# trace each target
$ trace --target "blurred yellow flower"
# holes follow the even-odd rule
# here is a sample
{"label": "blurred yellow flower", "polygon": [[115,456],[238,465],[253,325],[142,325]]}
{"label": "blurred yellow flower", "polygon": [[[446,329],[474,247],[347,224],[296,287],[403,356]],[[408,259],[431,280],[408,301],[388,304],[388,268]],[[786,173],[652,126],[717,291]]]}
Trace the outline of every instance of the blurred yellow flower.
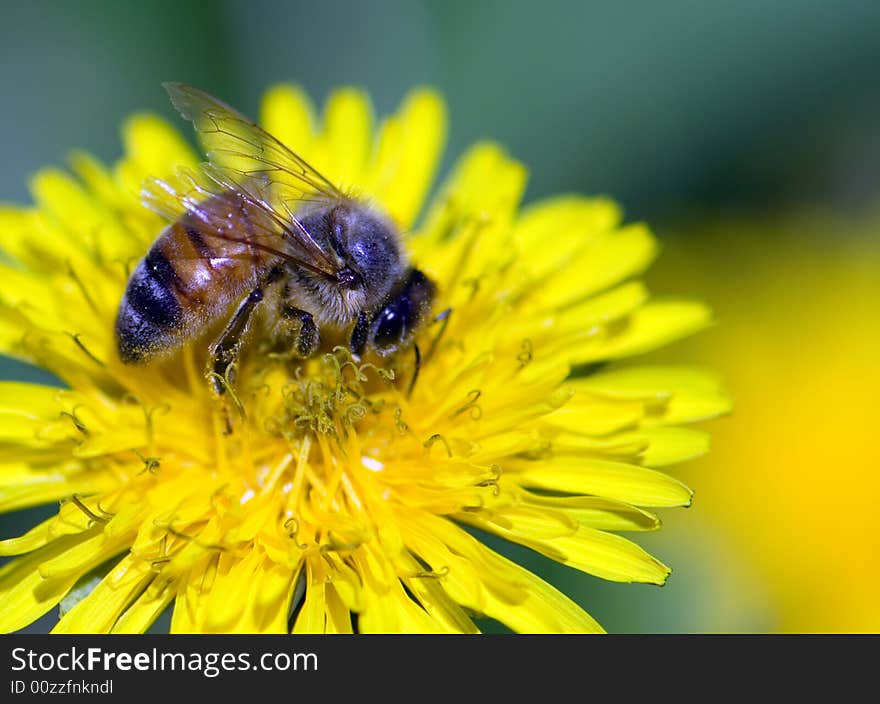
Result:
{"label": "blurred yellow flower", "polygon": [[699,462],[685,469],[700,498],[692,518],[709,522],[725,544],[737,548],[726,559],[746,564],[773,602],[767,605],[768,626],[787,632],[880,632],[880,602],[878,598],[880,540],[877,503],[880,492],[880,448],[873,437],[880,416],[876,407],[880,392],[880,275],[880,217],[846,221],[826,214],[810,212],[771,220],[748,219],[701,222],[694,237],[671,248],[655,272],[657,281],[673,281],[710,298],[716,304],[720,325],[675,351],[711,363],[721,370],[736,402],[736,414],[712,428],[714,441],[711,468]]}
{"label": "blurred yellow flower", "polygon": [[689,505],[691,490],[656,468],[705,452],[706,434],[675,426],[724,412],[729,405],[713,376],[696,370],[639,367],[596,371],[594,364],[628,357],[696,331],[710,320],[703,304],[685,300],[650,301],[643,285],[634,279],[653,259],[656,243],[644,225],[621,225],[618,207],[606,200],[567,195],[519,209],[527,172],[494,144],[478,144],[463,157],[417,229],[412,230],[442,151],[445,117],[442,100],[431,91],[415,91],[374,136],[370,104],[358,90],[341,90],[330,98],[318,130],[309,103],[298,90],[283,85],[267,93],[262,124],[338,183],[368,195],[406,231],[412,258],[439,286],[438,310],[452,308],[446,331],[423,330],[424,364],[410,396],[404,359],[396,370],[356,363],[339,348],[303,363],[296,374],[273,356],[253,353],[241,360],[235,394],[246,414],[230,432],[202,374],[205,343],[149,367],[126,367],[117,358],[112,325],[128,273],[164,225],[137,202],[140,183],[198,161],[177,132],[153,116],[136,116],[124,127],[125,158],[110,171],[84,154],[73,158],[74,177],[49,169],[33,179],[34,208],[0,208],[2,247],[13,261],[0,270],[0,350],[50,369],[69,386],[66,390],[13,382],[0,383],[0,508],[6,511],[61,500],[59,513],[22,536],[0,542],[0,554],[22,556],[0,569],[0,628],[15,631],[47,612],[99,567],[100,581],[61,616],[57,632],[143,632],[173,601],[173,632],[475,632],[474,617],[490,617],[517,631],[598,632],[599,625],[570,599],[525,569],[492,551],[465,528],[476,527],[608,580],[663,583],[670,570],[616,531],[653,530],[660,522],[648,508]]}

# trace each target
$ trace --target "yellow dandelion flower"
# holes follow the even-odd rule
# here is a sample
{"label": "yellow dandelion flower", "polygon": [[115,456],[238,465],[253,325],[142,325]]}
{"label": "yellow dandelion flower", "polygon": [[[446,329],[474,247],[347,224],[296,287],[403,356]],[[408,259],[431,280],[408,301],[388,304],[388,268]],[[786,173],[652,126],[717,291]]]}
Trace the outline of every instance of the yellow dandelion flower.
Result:
{"label": "yellow dandelion flower", "polygon": [[140,204],[138,192],[147,177],[170,178],[179,166],[199,161],[178,132],[153,116],[137,115],[124,125],[125,157],[111,170],[82,153],[72,159],[73,176],[50,168],[33,178],[34,208],[0,208],[0,231],[8,262],[0,265],[0,351],[55,372],[67,389],[12,382],[0,383],[0,509],[7,511],[58,501],[59,513],[21,536],[0,542],[0,554],[20,556],[0,569],[0,629],[18,630],[47,612],[97,570],[99,582],[59,619],[55,632],[142,632],[172,603],[174,632],[476,632],[475,618],[488,617],[523,632],[593,632],[601,627],[570,598],[479,541],[473,527],[608,580],[663,584],[670,569],[617,532],[655,530],[660,524],[653,508],[689,505],[691,490],[657,468],[701,454],[708,447],[705,433],[676,426],[722,413],[729,405],[712,374],[686,368],[604,367],[695,331],[710,322],[706,306],[689,300],[652,300],[636,277],[654,258],[657,243],[644,225],[622,225],[618,207],[607,199],[564,195],[520,209],[527,171],[494,143],[479,144],[467,152],[415,227],[442,150],[446,119],[442,98],[427,89],[414,92],[375,132],[369,99],[356,89],[333,93],[318,127],[308,100],[295,88],[280,85],[265,96],[261,124],[336,182],[367,196],[402,229],[412,260],[438,285],[436,312],[450,308],[448,319],[420,330],[421,370],[413,385],[414,355],[363,364],[340,346],[301,362],[250,341],[226,400],[218,401],[201,370],[209,340],[203,337],[168,359],[144,366],[124,365],[118,358],[113,322],[129,273],[166,224]]}

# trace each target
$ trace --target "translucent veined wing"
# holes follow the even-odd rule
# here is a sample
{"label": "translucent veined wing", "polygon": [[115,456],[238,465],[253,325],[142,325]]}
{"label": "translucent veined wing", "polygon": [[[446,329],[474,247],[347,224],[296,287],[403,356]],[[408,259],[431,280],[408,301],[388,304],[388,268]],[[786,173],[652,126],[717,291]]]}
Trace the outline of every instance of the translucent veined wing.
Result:
{"label": "translucent veined wing", "polygon": [[252,121],[221,101],[201,90],[183,83],[164,83],[165,87],[175,108],[194,125],[199,140],[212,166],[233,182],[242,174],[252,178],[264,178],[272,183],[274,192],[285,202],[322,198],[333,200],[346,197],[336,186],[298,155]]}
{"label": "translucent veined wing", "polygon": [[171,180],[149,179],[142,186],[141,195],[143,204],[170,222],[177,222],[197,230],[199,235],[209,246],[202,258],[248,258],[247,249],[224,247],[224,243],[232,243],[269,253],[311,271],[332,276],[338,273],[339,267],[324,254],[293,216],[283,219],[257,195],[258,185],[252,184],[247,189],[219,186],[204,173],[181,168]]}
{"label": "translucent veined wing", "polygon": [[212,216],[198,205],[211,195],[232,191],[254,209],[261,209],[265,215],[259,229],[260,247],[292,256],[308,268],[332,275],[338,273],[340,267],[323,251],[296,217],[290,207],[297,202],[344,200],[345,195],[300,157],[243,115],[205,92],[185,84],[166,82],[165,87],[174,106],[193,124],[209,162],[201,165],[201,174],[186,172],[178,175],[182,188],[157,180],[147,182],[142,193],[145,205],[172,220],[176,211],[192,212],[203,220]]}

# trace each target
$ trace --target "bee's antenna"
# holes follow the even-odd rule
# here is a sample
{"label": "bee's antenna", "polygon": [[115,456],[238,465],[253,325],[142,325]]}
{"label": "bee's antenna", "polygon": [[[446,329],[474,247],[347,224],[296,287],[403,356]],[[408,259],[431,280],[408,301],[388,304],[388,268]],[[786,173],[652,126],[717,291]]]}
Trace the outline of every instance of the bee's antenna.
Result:
{"label": "bee's antenna", "polygon": [[439,331],[432,341],[427,353],[425,356],[425,362],[429,361],[432,357],[440,340],[445,332],[452,312],[452,308],[447,308],[436,316],[433,321],[434,323],[441,322],[441,327]]}

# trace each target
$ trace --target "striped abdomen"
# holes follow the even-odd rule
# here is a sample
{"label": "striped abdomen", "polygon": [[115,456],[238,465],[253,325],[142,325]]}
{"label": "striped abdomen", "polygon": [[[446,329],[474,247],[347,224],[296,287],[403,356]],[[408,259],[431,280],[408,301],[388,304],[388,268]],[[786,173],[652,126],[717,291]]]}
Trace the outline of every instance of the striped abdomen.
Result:
{"label": "striped abdomen", "polygon": [[266,218],[230,192],[211,198],[198,206],[198,213],[187,213],[163,231],[131,275],[119,308],[116,323],[116,338],[121,359],[128,363],[144,362],[159,352],[172,349],[195,337],[230,307],[230,303],[255,286],[276,260],[272,254],[248,244],[257,240],[257,224]]}

